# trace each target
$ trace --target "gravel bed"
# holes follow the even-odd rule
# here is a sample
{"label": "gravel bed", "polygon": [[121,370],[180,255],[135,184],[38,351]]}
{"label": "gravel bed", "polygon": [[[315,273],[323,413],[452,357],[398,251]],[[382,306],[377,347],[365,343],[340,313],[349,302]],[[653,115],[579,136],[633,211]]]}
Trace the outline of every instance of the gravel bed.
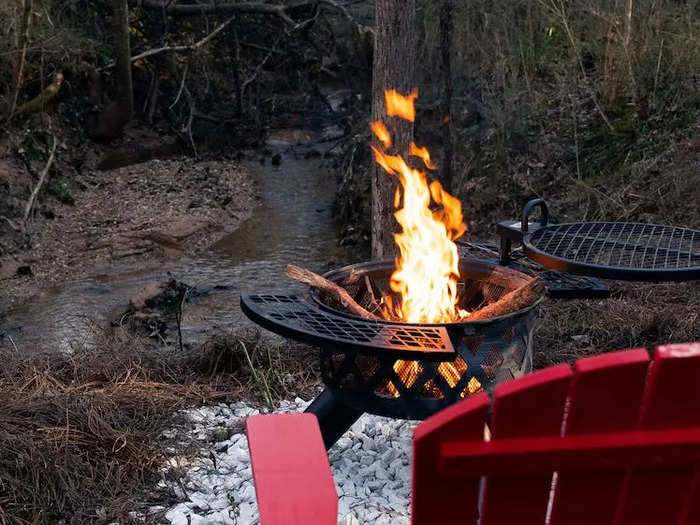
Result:
{"label": "gravel bed", "polygon": [[[243,429],[245,418],[260,412],[242,402],[229,405],[222,404],[184,411],[180,414],[189,426],[188,435],[195,438],[202,446],[194,459],[175,455],[164,468],[160,488],[171,488],[178,503],[165,512],[165,521],[174,525],[226,524],[253,525],[259,522],[246,436]],[[339,498],[338,519],[341,525],[375,524],[382,525],[405,525],[409,523],[410,456],[412,432],[415,422],[389,419],[366,414],[360,418],[328,453]],[[298,399],[282,402],[276,412],[299,412],[305,409],[309,402]],[[165,438],[175,438],[182,429],[165,432]],[[177,484],[170,481],[178,478]]]}

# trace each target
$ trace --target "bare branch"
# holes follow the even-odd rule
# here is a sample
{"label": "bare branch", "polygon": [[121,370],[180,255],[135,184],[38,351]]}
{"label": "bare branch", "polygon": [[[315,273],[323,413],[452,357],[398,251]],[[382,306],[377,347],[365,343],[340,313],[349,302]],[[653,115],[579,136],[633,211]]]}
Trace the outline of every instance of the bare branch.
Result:
{"label": "bare branch", "polygon": [[57,143],[56,137],[53,135],[53,143],[49,158],[45,166],[40,175],[39,181],[32,192],[26,206],[24,216],[24,220],[25,224],[28,219],[35,201],[42,186],[46,178],[52,164],[54,160]]}
{"label": "bare branch", "polygon": [[333,0],[310,0],[299,4],[289,5],[266,4],[258,2],[225,3],[195,4],[175,4],[168,0],[141,0],[141,5],[148,8],[164,9],[168,12],[184,15],[219,13],[231,13],[264,14],[276,16],[296,30],[300,24],[294,21],[289,15],[290,11],[310,6],[327,5],[338,11],[347,19],[354,22],[353,18],[344,6]]}
{"label": "bare branch", "polygon": [[191,51],[201,47],[212,39],[233,21],[235,17],[232,16],[218,26],[209,34],[200,40],[191,45],[165,46],[149,50],[136,55],[132,56],[131,60],[132,62],[165,52],[178,52]]}

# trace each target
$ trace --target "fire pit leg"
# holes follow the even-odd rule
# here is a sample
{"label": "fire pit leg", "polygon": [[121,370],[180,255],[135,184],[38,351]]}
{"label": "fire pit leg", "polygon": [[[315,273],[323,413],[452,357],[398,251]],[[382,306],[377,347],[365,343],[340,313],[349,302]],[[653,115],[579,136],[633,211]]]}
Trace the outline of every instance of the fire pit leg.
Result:
{"label": "fire pit leg", "polygon": [[362,411],[350,407],[344,403],[329,389],[325,388],[313,401],[308,407],[305,412],[316,414],[325,446],[327,450],[342,436],[363,413]]}

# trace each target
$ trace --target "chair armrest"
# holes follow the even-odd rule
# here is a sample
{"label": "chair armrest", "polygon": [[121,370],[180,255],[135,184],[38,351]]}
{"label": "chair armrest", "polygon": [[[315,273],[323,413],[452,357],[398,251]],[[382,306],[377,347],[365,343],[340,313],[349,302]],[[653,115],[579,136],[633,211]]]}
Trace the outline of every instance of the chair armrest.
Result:
{"label": "chair armrest", "polygon": [[316,416],[308,413],[293,414],[278,414],[251,416],[246,421],[247,434],[261,525],[337,525],[337,494],[333,480],[328,459]]}

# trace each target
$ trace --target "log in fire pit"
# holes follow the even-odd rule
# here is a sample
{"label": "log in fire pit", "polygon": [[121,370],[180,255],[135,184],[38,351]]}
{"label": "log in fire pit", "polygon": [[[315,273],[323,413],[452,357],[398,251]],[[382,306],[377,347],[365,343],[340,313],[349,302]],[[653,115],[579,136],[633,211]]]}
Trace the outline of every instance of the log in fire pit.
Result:
{"label": "log in fire pit", "polygon": [[[307,409],[317,415],[326,446],[331,446],[363,412],[398,418],[423,419],[471,394],[490,389],[498,382],[520,376],[531,371],[533,330],[540,299],[542,283],[521,272],[482,261],[462,259],[459,263],[458,306],[468,311],[492,313],[510,309],[510,313],[489,318],[448,323],[408,323],[363,317],[350,313],[336,295],[314,289],[309,296],[289,294],[251,294],[241,296],[241,307],[250,319],[273,332],[319,346],[321,370],[326,388]],[[379,261],[348,266],[326,274],[325,278],[343,288],[357,304],[370,311],[377,308],[377,297],[390,296],[389,281],[396,264],[391,261]]]}

